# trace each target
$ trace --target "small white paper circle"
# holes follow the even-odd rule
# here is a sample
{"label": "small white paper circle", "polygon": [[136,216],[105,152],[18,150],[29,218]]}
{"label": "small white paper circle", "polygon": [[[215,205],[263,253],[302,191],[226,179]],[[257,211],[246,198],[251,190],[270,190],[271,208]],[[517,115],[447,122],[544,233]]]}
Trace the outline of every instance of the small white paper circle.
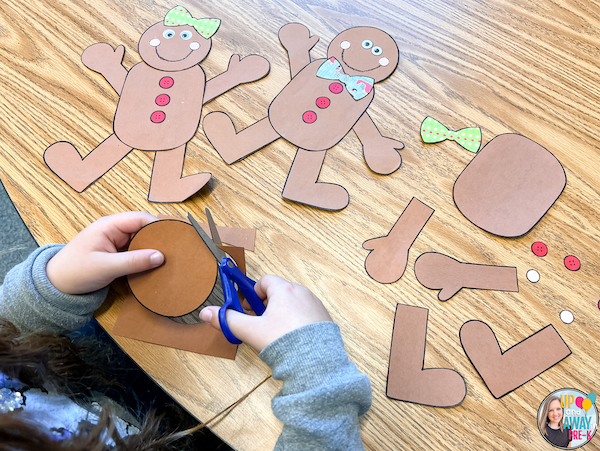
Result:
{"label": "small white paper circle", "polygon": [[533,283],[537,283],[540,279],[540,275],[536,270],[532,269],[530,269],[526,274],[526,276],[529,281]]}
{"label": "small white paper circle", "polygon": [[340,47],[343,49],[347,49],[350,48],[351,44],[349,41],[343,41],[340,43]]}
{"label": "small white paper circle", "polygon": [[160,40],[156,38],[152,39],[149,43],[151,46],[155,47],[160,45]]}
{"label": "small white paper circle", "polygon": [[387,66],[389,63],[389,59],[385,57],[383,57],[379,60],[379,64],[382,66]]}
{"label": "small white paper circle", "polygon": [[566,324],[569,324],[573,322],[574,321],[574,317],[573,313],[567,310],[564,310],[560,313],[560,317],[562,321]]}
{"label": "small white paper circle", "polygon": [[200,48],[200,44],[197,42],[191,42],[189,46],[192,50],[196,50]]}

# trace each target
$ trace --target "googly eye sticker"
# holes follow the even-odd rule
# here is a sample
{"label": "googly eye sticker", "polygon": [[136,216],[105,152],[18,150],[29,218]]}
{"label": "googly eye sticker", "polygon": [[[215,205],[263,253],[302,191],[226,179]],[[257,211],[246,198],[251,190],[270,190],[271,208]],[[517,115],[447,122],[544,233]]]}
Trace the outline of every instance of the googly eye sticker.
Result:
{"label": "googly eye sticker", "polygon": [[362,47],[366,49],[368,49],[372,47],[373,46],[373,42],[369,40],[364,40],[362,43]]}
{"label": "googly eye sticker", "polygon": [[371,51],[372,54],[378,56],[382,54],[383,53],[383,49],[381,47],[377,46],[376,46],[372,48]]}
{"label": "googly eye sticker", "polygon": [[192,36],[192,32],[188,30],[185,30],[180,33],[180,35],[181,39],[185,40],[189,40]]}
{"label": "googly eye sticker", "polygon": [[163,32],[163,37],[167,39],[169,39],[173,38],[176,34],[172,29],[168,29]]}

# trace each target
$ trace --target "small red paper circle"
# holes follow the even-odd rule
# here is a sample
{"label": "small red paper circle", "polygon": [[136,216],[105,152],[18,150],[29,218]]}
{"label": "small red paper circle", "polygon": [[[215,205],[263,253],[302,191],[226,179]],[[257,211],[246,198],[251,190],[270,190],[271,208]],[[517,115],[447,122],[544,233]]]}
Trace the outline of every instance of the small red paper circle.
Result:
{"label": "small red paper circle", "polygon": [[168,104],[170,102],[170,98],[168,95],[164,94],[161,94],[157,96],[155,100],[156,104],[160,106],[164,106]]}
{"label": "small red paper circle", "polygon": [[329,89],[332,93],[337,94],[341,93],[343,90],[344,89],[342,84],[338,82],[334,82],[329,85]]}
{"label": "small red paper circle", "polygon": [[173,78],[168,76],[161,78],[159,82],[160,87],[167,89],[173,86],[174,82]]}
{"label": "small red paper circle", "polygon": [[303,115],[302,117],[304,121],[305,122],[310,124],[315,122],[317,118],[317,116],[315,112],[311,111],[306,111]]}
{"label": "small red paper circle", "polygon": [[573,256],[566,256],[564,262],[566,268],[572,271],[576,271],[580,269],[581,265],[580,261],[577,257]]}
{"label": "small red paper circle", "polygon": [[165,113],[162,111],[156,111],[151,114],[151,118],[150,118],[153,123],[160,123],[164,121],[166,117]]}
{"label": "small red paper circle", "polygon": [[316,99],[316,104],[319,108],[324,109],[330,106],[330,99],[326,97],[320,97]]}
{"label": "small red paper circle", "polygon": [[543,257],[547,255],[548,251],[548,249],[546,245],[542,242],[536,242],[534,243],[533,243],[531,248],[533,252],[536,256]]}

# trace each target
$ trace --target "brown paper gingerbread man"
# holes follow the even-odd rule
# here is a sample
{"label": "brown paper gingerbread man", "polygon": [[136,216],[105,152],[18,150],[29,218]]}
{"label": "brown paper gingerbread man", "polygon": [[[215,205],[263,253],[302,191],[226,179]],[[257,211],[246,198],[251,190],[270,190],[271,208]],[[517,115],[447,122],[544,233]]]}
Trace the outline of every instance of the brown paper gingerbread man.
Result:
{"label": "brown paper gingerbread man", "polygon": [[373,172],[389,175],[400,167],[402,160],[397,150],[404,147],[402,142],[382,136],[366,111],[374,96],[374,84],[388,78],[394,71],[399,61],[399,51],[395,41],[386,33],[373,27],[356,27],[341,32],[329,45],[327,59],[310,60],[310,51],[319,40],[319,36],[311,36],[305,25],[290,23],[279,30],[280,41],[288,53],[292,79],[271,103],[267,117],[238,133],[229,117],[223,112],[210,113],[204,119],[204,130],[207,137],[226,163],[231,165],[281,137],[299,147],[282,193],[284,198],[328,210],[341,210],[349,204],[349,193],[340,185],[317,182],[326,151],[337,144],[353,128],[363,145],[363,151],[366,162]]}
{"label": "brown paper gingerbread man", "polygon": [[89,68],[103,75],[120,97],[113,123],[114,132],[83,159],[75,147],[67,142],[57,142],[46,149],[44,159],[48,167],[75,190],[80,193],[102,176],[135,148],[144,151],[156,151],[148,198],[152,202],[181,202],[201,189],[212,178],[209,172],[182,177],[182,173],[187,143],[194,137],[200,122],[202,105],[240,84],[255,81],[267,75],[270,68],[267,60],[257,55],[252,55],[240,60],[239,55],[233,55],[230,60],[228,70],[206,82],[206,76],[199,64],[209,53],[212,43],[211,37],[221,24],[219,19],[195,19],[184,7],[178,6],[168,12],[164,20],[151,26],[140,38],[138,48],[142,61],[127,71],[122,64],[125,48],[121,45],[114,50],[108,43],[97,43],[87,48],[82,55],[82,62]]}

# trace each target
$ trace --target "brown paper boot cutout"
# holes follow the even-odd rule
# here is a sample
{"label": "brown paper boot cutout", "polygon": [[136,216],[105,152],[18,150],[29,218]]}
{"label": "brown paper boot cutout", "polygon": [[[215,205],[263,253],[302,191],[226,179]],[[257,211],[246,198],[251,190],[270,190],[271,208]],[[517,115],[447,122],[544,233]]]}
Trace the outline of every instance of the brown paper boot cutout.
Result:
{"label": "brown paper boot cutout", "polygon": [[558,363],[572,353],[570,349],[552,325],[547,326],[504,352],[501,350],[495,334],[489,326],[481,321],[472,320],[464,323],[459,332],[461,343],[466,354],[490,391],[495,398],[501,398]]}
{"label": "brown paper boot cutout", "polygon": [[317,182],[318,177],[325,157],[326,151],[309,151],[299,148],[291,167],[282,194],[285,199],[313,206],[327,210],[340,210],[346,207],[349,202],[349,195],[345,188],[339,185],[330,183]]}
{"label": "brown paper boot cutout", "polygon": [[441,368],[424,369],[425,350],[428,318],[428,309],[413,306],[397,304],[390,354],[390,359],[387,383],[387,396],[393,399],[436,407],[453,407],[461,404],[466,395],[466,385],[462,376],[454,370]]}
{"label": "brown paper boot cutout", "polygon": [[203,124],[204,131],[209,141],[224,161],[228,164],[233,164],[248,156],[274,141],[280,137],[271,125],[269,119],[265,118],[237,133],[231,120],[224,112],[211,112],[205,118]]}
{"label": "brown paper boot cutout", "polygon": [[181,177],[185,155],[186,144],[175,149],[156,152],[154,162],[148,200],[152,202],[162,203],[171,202],[182,202],[197,192],[211,179],[211,173],[202,173]]}
{"label": "brown paper boot cutout", "polygon": [[83,159],[75,147],[70,143],[62,141],[49,146],[44,153],[44,160],[47,165],[55,174],[76,191],[80,193],[101,177],[128,154],[133,149],[122,142],[113,134],[101,143]]}
{"label": "brown paper boot cutout", "polygon": [[409,249],[435,210],[413,197],[412,199],[390,231],[387,236],[367,240],[363,244],[363,248],[371,251],[365,261],[365,268],[368,274],[375,280],[381,283],[393,283],[400,279],[404,273],[407,265]]}
{"label": "brown paper boot cutout", "polygon": [[517,268],[513,267],[492,266],[469,263],[463,263],[443,254],[429,252],[418,257],[415,263],[415,274],[419,282],[426,287],[432,289],[441,289],[437,299],[445,302],[464,288],[518,292]]}

